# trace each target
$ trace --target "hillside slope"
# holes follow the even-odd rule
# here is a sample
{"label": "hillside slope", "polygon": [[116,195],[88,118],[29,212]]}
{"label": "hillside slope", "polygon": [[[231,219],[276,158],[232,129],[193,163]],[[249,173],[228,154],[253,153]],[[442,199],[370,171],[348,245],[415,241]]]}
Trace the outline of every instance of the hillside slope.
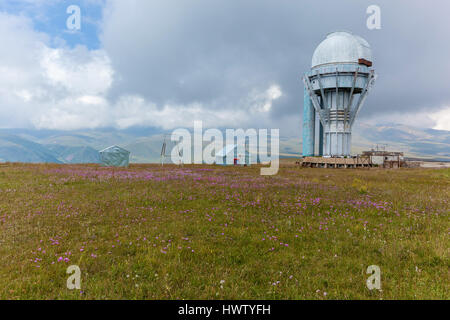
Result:
{"label": "hillside slope", "polygon": [[[63,163],[99,163],[98,150],[115,144],[125,148],[131,152],[131,162],[138,163],[146,163],[159,162],[164,133],[154,128],[143,129],[118,130],[112,129],[69,131],[45,131],[24,129],[0,130],[0,162],[28,162],[35,163],[40,162]],[[394,151],[402,151],[409,157],[450,161],[450,132],[430,129],[423,129],[393,124],[374,126],[358,122],[353,131],[353,153],[359,153],[377,146]],[[301,136],[291,137],[281,136],[280,141],[280,153],[282,157],[297,157],[301,155]],[[169,154],[175,143],[168,143],[166,154]]]}

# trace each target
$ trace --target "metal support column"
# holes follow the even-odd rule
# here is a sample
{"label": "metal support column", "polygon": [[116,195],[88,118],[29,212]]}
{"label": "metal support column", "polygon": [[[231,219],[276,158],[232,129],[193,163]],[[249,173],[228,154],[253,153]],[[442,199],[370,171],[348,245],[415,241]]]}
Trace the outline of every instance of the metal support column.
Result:
{"label": "metal support column", "polygon": [[314,156],[315,136],[315,110],[313,105],[309,94],[307,89],[305,87],[304,91],[304,95],[303,126],[303,156],[305,157],[310,156]]}

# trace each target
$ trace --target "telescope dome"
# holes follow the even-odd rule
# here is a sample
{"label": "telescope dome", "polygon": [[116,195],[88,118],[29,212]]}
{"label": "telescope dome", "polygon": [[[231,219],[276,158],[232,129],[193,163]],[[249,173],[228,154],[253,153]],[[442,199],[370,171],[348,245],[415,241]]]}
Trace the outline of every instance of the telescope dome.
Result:
{"label": "telescope dome", "polygon": [[372,61],[372,52],[369,43],[364,39],[347,31],[337,31],[339,32],[334,32],[327,35],[326,39],[321,42],[314,52],[312,60],[312,68],[328,64],[353,63],[357,64],[361,62],[360,58],[367,63]]}

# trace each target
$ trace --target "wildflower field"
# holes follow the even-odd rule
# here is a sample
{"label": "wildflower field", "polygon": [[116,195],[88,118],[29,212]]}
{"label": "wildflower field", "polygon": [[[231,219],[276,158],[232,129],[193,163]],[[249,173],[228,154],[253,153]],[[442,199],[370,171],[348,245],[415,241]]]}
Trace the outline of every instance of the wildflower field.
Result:
{"label": "wildflower field", "polygon": [[[183,166],[134,165],[125,169],[102,168],[94,165],[51,165],[8,164],[0,166],[0,299],[449,299],[449,231],[450,169],[354,170],[326,169],[303,169],[299,167],[282,167],[276,176],[260,176],[260,167]],[[68,290],[66,268],[71,265],[79,265],[81,272],[81,290]],[[381,290],[368,290],[366,268],[375,264],[381,268]]]}

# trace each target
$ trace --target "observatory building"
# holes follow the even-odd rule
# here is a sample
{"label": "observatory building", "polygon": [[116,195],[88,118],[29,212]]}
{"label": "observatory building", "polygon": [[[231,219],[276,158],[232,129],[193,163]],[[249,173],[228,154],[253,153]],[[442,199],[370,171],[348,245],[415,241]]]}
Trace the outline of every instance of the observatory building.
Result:
{"label": "observatory building", "polygon": [[372,51],[367,41],[360,37],[344,31],[330,33],[319,45],[313,54],[311,70],[304,75],[303,80],[305,86],[304,93],[303,138],[303,157],[315,156],[342,157],[351,156],[351,136],[352,126],[358,113],[377,77],[372,67]]}

